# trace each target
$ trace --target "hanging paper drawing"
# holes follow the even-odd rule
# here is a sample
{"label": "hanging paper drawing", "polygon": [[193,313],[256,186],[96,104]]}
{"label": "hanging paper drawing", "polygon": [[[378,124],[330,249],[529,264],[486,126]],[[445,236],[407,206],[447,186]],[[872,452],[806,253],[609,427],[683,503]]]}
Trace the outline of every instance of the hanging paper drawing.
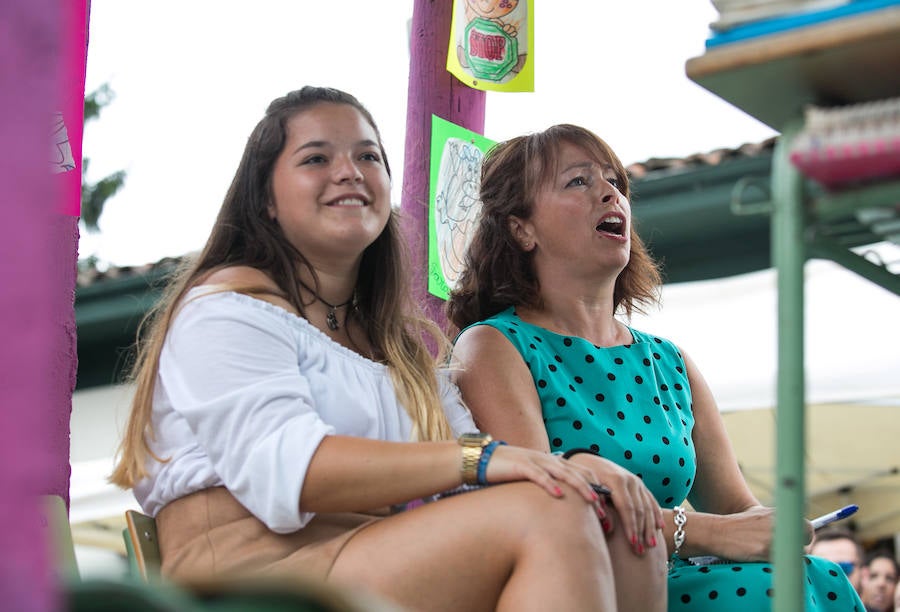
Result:
{"label": "hanging paper drawing", "polygon": [[529,52],[533,49],[533,37],[532,0],[455,0],[448,53],[447,69],[465,84],[477,89],[503,91],[533,91],[533,62]]}
{"label": "hanging paper drawing", "polygon": [[430,190],[428,286],[429,292],[445,300],[454,287],[462,266],[464,254],[473,234],[480,209],[479,186],[481,163],[485,151],[495,143],[479,135],[433,115],[432,127]]}
{"label": "hanging paper drawing", "polygon": [[50,159],[51,171],[53,173],[67,172],[76,169],[76,163],[74,159],[69,139],[67,130],[62,113],[57,111],[53,114],[52,137],[53,141],[51,147]]}
{"label": "hanging paper drawing", "polygon": [[56,177],[61,186],[59,197],[61,212],[73,216],[80,216],[82,177],[82,142],[83,134],[87,40],[87,7],[89,3],[84,0],[70,0],[59,3],[62,14],[59,44],[62,50],[60,54],[61,84],[60,107],[54,109],[51,126],[50,157],[50,170]]}

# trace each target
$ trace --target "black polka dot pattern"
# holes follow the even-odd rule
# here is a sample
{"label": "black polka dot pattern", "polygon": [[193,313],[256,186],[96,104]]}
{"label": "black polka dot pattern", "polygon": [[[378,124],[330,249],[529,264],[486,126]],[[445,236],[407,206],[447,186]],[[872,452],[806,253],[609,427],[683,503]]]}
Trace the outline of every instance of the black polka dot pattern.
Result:
{"label": "black polka dot pattern", "polygon": [[[672,342],[632,329],[633,345],[600,348],[580,338],[561,336],[519,320],[511,308],[484,322],[500,330],[522,355],[531,372],[543,409],[543,419],[553,451],[563,451],[575,447],[589,448],[640,476],[661,505],[672,507],[686,499],[696,473],[696,459],[691,433],[694,423],[690,388],[682,356]],[[771,610],[773,592],[772,566],[766,563],[718,564],[698,567],[681,562],[669,576],[669,611]],[[807,559],[806,611],[834,612],[864,608],[845,575],[832,563],[816,557]],[[509,333],[516,327],[519,333]]]}
{"label": "black polka dot pattern", "polygon": [[[650,490],[661,504],[673,505],[685,499],[690,489],[684,483],[693,482],[696,464],[691,436],[693,416],[689,408],[672,415],[666,407],[676,405],[691,406],[690,388],[679,352],[672,342],[632,329],[635,342],[631,346],[598,347],[580,338],[558,335],[520,320],[511,309],[486,322],[503,332],[522,355],[534,378],[542,405],[546,428],[554,450],[598,445],[602,455],[633,471],[641,471]],[[685,441],[680,445],[668,443],[672,439]],[[513,327],[519,330],[518,334],[507,333]]]}
{"label": "black polka dot pattern", "polygon": [[[669,611],[713,612],[737,610],[759,612],[771,610],[774,595],[772,566],[767,563],[721,563],[710,565],[695,566],[685,561],[679,561],[669,576]],[[835,564],[818,557],[805,557],[806,587],[804,594],[805,611],[810,612],[824,612],[863,611],[864,607],[843,572],[834,572]]]}

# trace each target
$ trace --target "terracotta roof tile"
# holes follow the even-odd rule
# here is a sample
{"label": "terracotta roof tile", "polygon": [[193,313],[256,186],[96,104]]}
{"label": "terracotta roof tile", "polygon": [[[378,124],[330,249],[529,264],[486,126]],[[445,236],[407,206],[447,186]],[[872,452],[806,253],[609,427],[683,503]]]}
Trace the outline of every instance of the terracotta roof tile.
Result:
{"label": "terracotta roof tile", "polygon": [[777,135],[758,143],[746,143],[736,148],[721,148],[705,153],[698,153],[682,158],[651,158],[643,162],[628,164],[626,169],[633,179],[641,179],[654,172],[665,172],[674,170],[691,169],[706,166],[714,166],[731,159],[746,157],[754,157],[771,151],[777,139]]}

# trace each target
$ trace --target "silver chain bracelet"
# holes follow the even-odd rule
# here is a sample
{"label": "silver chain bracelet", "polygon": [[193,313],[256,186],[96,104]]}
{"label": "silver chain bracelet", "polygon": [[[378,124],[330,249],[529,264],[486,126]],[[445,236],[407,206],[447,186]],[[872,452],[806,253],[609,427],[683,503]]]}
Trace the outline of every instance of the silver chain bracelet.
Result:
{"label": "silver chain bracelet", "polygon": [[685,527],[687,520],[685,509],[681,506],[677,506],[673,508],[674,514],[673,520],[675,525],[674,540],[674,550],[668,562],[668,569],[671,573],[674,567],[675,561],[679,559],[679,552],[685,540]]}

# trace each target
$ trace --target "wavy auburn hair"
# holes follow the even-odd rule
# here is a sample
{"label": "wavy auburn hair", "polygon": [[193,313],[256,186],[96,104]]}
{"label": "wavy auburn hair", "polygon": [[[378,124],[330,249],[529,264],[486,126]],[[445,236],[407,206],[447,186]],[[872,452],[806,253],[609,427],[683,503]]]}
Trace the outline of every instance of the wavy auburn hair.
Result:
{"label": "wavy auburn hair", "polygon": [[[630,187],[626,170],[614,151],[600,138],[588,129],[570,124],[559,124],[541,132],[517,137],[497,144],[488,151],[482,166],[480,193],[482,208],[475,233],[465,255],[464,268],[446,305],[447,318],[459,329],[490,317],[512,306],[540,307],[542,302],[539,282],[533,269],[531,253],[523,251],[509,228],[510,215],[528,220],[532,215],[535,197],[540,189],[556,172],[562,143],[568,143],[583,149],[598,163],[611,165],[618,179],[620,192],[630,200]],[[634,311],[643,312],[643,305],[657,302],[661,279],[659,270],[631,223],[630,231],[631,245],[629,262],[616,281],[614,291],[614,307],[629,316]]]}

